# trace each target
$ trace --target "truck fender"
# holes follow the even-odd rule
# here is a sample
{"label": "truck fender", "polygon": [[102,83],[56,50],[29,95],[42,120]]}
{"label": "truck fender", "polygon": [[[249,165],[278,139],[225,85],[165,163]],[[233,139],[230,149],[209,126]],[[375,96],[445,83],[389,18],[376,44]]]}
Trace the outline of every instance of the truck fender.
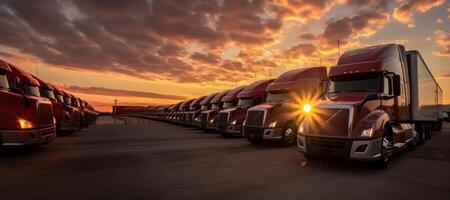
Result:
{"label": "truck fender", "polygon": [[19,117],[14,113],[10,111],[2,109],[0,109],[0,121],[2,122],[0,126],[0,129],[18,129],[19,127],[18,121]]}
{"label": "truck fender", "polygon": [[383,136],[385,126],[389,124],[390,119],[388,113],[387,113],[383,110],[375,110],[370,113],[361,119],[361,120],[354,129],[355,131],[354,133],[356,137],[359,137],[361,132],[365,129],[370,128],[368,127],[373,127],[373,132],[372,137],[375,138]]}

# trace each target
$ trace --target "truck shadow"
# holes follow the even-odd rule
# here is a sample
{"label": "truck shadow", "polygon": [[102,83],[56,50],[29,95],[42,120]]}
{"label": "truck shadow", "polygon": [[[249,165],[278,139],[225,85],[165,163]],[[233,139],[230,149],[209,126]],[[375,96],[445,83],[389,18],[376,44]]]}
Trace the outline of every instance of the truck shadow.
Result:
{"label": "truck shadow", "polygon": [[44,147],[38,146],[27,146],[23,147],[4,147],[0,149],[0,161],[3,159],[13,158],[20,157],[24,157],[33,156],[41,153],[46,151],[48,150]]}

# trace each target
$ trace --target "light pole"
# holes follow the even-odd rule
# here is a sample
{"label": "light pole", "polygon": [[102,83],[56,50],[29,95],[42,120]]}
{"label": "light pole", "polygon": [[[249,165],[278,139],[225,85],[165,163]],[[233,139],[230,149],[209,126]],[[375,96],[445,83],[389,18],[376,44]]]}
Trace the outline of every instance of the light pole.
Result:
{"label": "light pole", "polygon": [[114,108],[113,113],[114,111],[114,117],[116,117],[117,113],[117,101],[119,100],[115,99],[114,101],[115,103],[114,104]]}

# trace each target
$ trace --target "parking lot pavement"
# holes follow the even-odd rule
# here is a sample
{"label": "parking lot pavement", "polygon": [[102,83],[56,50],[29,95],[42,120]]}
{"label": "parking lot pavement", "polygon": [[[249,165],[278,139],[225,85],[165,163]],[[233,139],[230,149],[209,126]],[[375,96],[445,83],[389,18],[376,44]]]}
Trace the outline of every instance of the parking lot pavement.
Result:
{"label": "parking lot pavement", "polygon": [[101,117],[96,124],[75,134],[59,138],[47,146],[22,149],[7,149],[0,154],[0,199],[167,199],[378,199],[448,199],[450,195],[450,125],[446,124],[443,132],[436,132],[431,140],[414,151],[405,151],[395,157],[386,170],[377,170],[366,164],[355,163],[308,162],[297,152],[295,147],[283,148],[270,144],[255,146],[240,138],[224,139],[219,134],[207,133],[194,129],[156,121],[128,118],[124,121],[116,120],[109,117]]}

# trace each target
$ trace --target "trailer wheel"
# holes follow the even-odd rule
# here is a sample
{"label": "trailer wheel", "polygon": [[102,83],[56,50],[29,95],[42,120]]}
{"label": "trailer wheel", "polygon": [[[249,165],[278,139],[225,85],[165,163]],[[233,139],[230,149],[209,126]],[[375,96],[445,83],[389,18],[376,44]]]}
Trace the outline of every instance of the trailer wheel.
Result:
{"label": "trailer wheel", "polygon": [[284,146],[288,146],[293,145],[296,141],[296,135],[297,131],[296,128],[293,123],[289,123],[283,128],[281,136],[281,144]]}
{"label": "trailer wheel", "polygon": [[390,129],[385,128],[384,131],[384,135],[382,139],[381,152],[381,158],[375,162],[376,166],[379,169],[384,169],[386,168],[391,157],[392,156],[393,148],[392,136],[389,130]]}
{"label": "trailer wheel", "polygon": [[423,123],[419,123],[417,124],[416,124],[415,128],[418,134],[418,144],[421,145],[425,144],[425,127]]}
{"label": "trailer wheel", "polygon": [[442,126],[443,124],[442,120],[439,120],[439,122],[437,122],[437,126],[436,129],[437,131],[441,131],[442,130]]}
{"label": "trailer wheel", "polygon": [[0,153],[3,149],[3,140],[1,136],[1,133],[0,135]]}
{"label": "trailer wheel", "polygon": [[432,125],[428,123],[426,124],[425,125],[426,128],[424,129],[426,130],[425,133],[425,138],[426,140],[430,140],[431,139],[432,129]]}

